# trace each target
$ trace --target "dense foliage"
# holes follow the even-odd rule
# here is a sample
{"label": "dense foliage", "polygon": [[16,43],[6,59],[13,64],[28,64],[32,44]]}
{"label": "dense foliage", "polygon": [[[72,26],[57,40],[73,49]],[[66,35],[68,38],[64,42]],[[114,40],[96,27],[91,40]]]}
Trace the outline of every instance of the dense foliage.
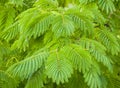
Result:
{"label": "dense foliage", "polygon": [[120,0],[0,0],[0,88],[120,88],[120,27]]}

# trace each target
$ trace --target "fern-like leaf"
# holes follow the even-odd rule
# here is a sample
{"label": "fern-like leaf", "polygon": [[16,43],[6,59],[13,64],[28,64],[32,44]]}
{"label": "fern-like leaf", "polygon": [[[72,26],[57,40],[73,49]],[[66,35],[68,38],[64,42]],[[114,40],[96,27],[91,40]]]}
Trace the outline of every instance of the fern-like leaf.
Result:
{"label": "fern-like leaf", "polygon": [[114,5],[113,0],[98,0],[98,4],[101,9],[107,11],[105,12],[110,13],[116,10]]}
{"label": "fern-like leaf", "polygon": [[53,53],[48,57],[46,65],[46,73],[50,79],[51,77],[54,83],[55,82],[58,84],[60,84],[61,81],[61,83],[68,82],[68,78],[72,76],[71,75],[73,72],[72,64],[70,62],[66,57],[65,59],[65,55],[59,51],[60,52],[56,51],[57,52]]}
{"label": "fern-like leaf", "polygon": [[[79,28],[81,31],[88,34],[91,34],[93,33],[93,25],[92,22],[91,22],[92,20],[90,19],[91,17],[86,16],[86,14],[82,15],[84,13],[80,12],[79,8],[77,7],[75,8],[68,9],[68,11],[66,11],[66,14],[68,14],[71,18],[74,23],[76,28],[78,29]],[[81,13],[81,14],[80,13]],[[90,20],[91,20],[91,21]]]}
{"label": "fern-like leaf", "polygon": [[92,59],[90,54],[87,50],[87,49],[81,47],[80,45],[72,44],[72,45],[62,48],[66,51],[63,52],[67,55],[65,56],[68,57],[73,64],[74,66],[78,68],[80,72],[82,72],[85,79],[85,81],[90,88],[101,88],[102,86],[101,75],[100,69],[98,65],[94,59]]}
{"label": "fern-like leaf", "polygon": [[40,69],[33,74],[28,80],[26,85],[25,88],[42,88],[43,87],[43,83],[44,77],[43,69],[40,68]]}
{"label": "fern-like leaf", "polygon": [[[34,24],[29,24],[29,27],[27,31],[26,29],[26,35],[28,32],[30,37],[30,35],[33,36],[35,38],[36,38],[43,34],[48,30],[49,26],[50,25],[53,18],[53,15],[49,13],[45,12],[47,13],[41,13],[41,15],[35,19],[34,17],[34,20],[30,23],[36,23]],[[35,21],[38,20],[38,23],[33,22]]]}
{"label": "fern-like leaf", "polygon": [[14,21],[16,11],[15,10],[12,6],[4,7],[0,6],[0,11],[1,9],[0,14],[0,30],[2,31],[3,30],[12,24]]}
{"label": "fern-like leaf", "polygon": [[[26,51],[26,50],[29,46],[29,41],[31,38],[32,37],[36,38],[40,36],[46,32],[48,30],[51,23],[52,17],[53,19],[53,14],[52,14],[48,12],[42,11],[44,10],[40,10],[37,8],[32,8],[22,13],[17,17],[20,29],[20,35],[23,35],[19,37],[18,40],[15,41],[12,47],[14,48],[18,48],[18,49]],[[33,17],[30,19],[28,18]]]}
{"label": "fern-like leaf", "polygon": [[60,14],[56,16],[53,21],[52,26],[52,31],[54,32],[55,36],[59,37],[62,36],[68,36],[72,35],[75,29],[74,30],[74,25],[71,18],[67,15],[63,15],[61,14],[60,16]]}
{"label": "fern-like leaf", "polygon": [[3,71],[0,70],[0,88],[17,88],[18,84],[17,81],[8,74]]}
{"label": "fern-like leaf", "polygon": [[[87,82],[88,86],[91,88],[102,88],[102,81],[100,75],[100,70],[98,66],[96,65],[92,65],[91,68],[92,69],[90,69],[84,73],[85,82]],[[95,63],[94,62],[94,64],[95,64]],[[103,84],[103,86],[104,86],[104,85]]]}
{"label": "fern-like leaf", "polygon": [[20,29],[18,25],[18,23],[14,23],[14,24],[4,30],[1,35],[1,38],[6,39],[4,40],[9,41],[15,38],[16,38],[20,31]]}
{"label": "fern-like leaf", "polygon": [[97,37],[99,41],[101,41],[104,46],[105,44],[105,48],[106,46],[108,51],[109,52],[113,55],[117,55],[118,53],[119,51],[120,53],[120,49],[119,44],[115,36],[109,31],[105,29],[106,30],[98,30],[98,34],[97,32],[98,37]]}
{"label": "fern-like leaf", "polygon": [[82,47],[88,49],[86,50],[90,50],[89,51],[94,58],[99,62],[101,62],[106,66],[107,66],[110,71],[112,71],[112,64],[111,59],[107,57],[106,52],[106,47],[104,46],[100,43],[94,40],[89,39],[85,38],[82,38],[79,43]]}
{"label": "fern-like leaf", "polygon": [[8,72],[13,76],[20,77],[21,80],[26,79],[30,76],[41,67],[43,63],[46,59],[48,55],[48,53],[46,52],[40,52],[38,53],[38,52],[29,57],[17,63],[16,63],[10,67],[8,68],[7,72]]}
{"label": "fern-like leaf", "polygon": [[83,72],[87,72],[85,71],[89,70],[90,67],[92,62],[91,61],[91,57],[89,53],[90,52],[88,52],[84,49],[78,45],[74,44],[73,44],[69,46],[65,46],[63,49],[63,51],[66,55],[66,56],[71,62],[74,66],[75,68],[79,69],[80,73],[82,71]]}

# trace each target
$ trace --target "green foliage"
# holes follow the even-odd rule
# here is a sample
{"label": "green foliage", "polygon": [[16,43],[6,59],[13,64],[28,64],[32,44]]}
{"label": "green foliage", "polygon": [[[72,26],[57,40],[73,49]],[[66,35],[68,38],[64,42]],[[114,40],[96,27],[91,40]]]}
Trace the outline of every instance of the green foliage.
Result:
{"label": "green foliage", "polygon": [[14,4],[20,6],[18,5],[22,6],[23,5],[23,1],[25,0],[9,0],[10,3]]}
{"label": "green foliage", "polygon": [[114,0],[99,0],[98,2],[99,6],[101,9],[106,11],[107,13],[115,11],[115,7],[113,1]]}
{"label": "green foliage", "polygon": [[105,29],[103,32],[103,30],[99,30],[98,33],[98,40],[99,40],[106,46],[108,51],[111,52],[112,55],[116,55],[115,54],[117,55],[120,49],[119,50],[120,47],[118,42],[117,41],[117,40],[114,35],[109,32],[109,31]]}
{"label": "green foliage", "polygon": [[1,31],[10,26],[14,21],[15,16],[15,12],[16,12],[12,5],[9,6],[9,4],[6,6],[0,6],[0,11],[1,9],[0,14],[1,14],[0,17],[0,29]]}
{"label": "green foliage", "polygon": [[74,66],[76,68],[81,72],[82,70],[83,73],[87,71],[87,69],[88,71],[90,67],[92,62],[91,61],[91,57],[89,53],[89,52],[86,51],[79,46],[74,44],[75,45],[65,46],[63,49],[65,54],[67,55],[68,59],[70,59],[70,60]]}
{"label": "green foliage", "polygon": [[83,12],[83,15],[81,11],[81,15],[78,8],[76,9],[72,9],[68,10],[67,14],[69,14],[72,19],[72,20],[77,28],[80,28],[81,31],[87,34],[92,34],[93,32],[93,25],[90,21],[90,19],[86,16],[85,16]]}
{"label": "green foliage", "polygon": [[0,70],[0,88],[16,88],[17,86],[17,81],[8,74],[3,71]]}
{"label": "green foliage", "polygon": [[28,79],[26,86],[24,87],[27,88],[35,88],[33,87],[38,88],[44,87],[43,86],[43,82],[44,78],[45,78],[42,70],[41,69],[37,71]]}
{"label": "green foliage", "polygon": [[28,78],[30,76],[41,67],[45,60],[48,54],[46,53],[48,52],[40,52],[38,53],[38,52],[33,55],[29,57],[28,57],[25,59],[11,66],[7,71],[9,73],[13,76],[18,77],[20,77],[21,80]]}
{"label": "green foliage", "polygon": [[9,41],[15,38],[16,38],[19,33],[20,30],[19,29],[18,23],[14,23],[13,25],[7,28],[2,32],[1,37],[7,41]]}
{"label": "green foliage", "polygon": [[79,44],[83,47],[87,49],[91,54],[98,62],[102,62],[105,66],[107,66],[110,71],[112,71],[112,63],[110,58],[108,57],[107,56],[105,52],[106,52],[106,47],[104,46],[100,43],[94,40],[88,39],[82,38],[84,39],[81,39]]}
{"label": "green foliage", "polygon": [[96,0],[79,0],[80,3],[85,4],[95,1]]}
{"label": "green foliage", "polygon": [[71,18],[69,16],[60,14],[61,15],[56,16],[54,19],[53,24],[52,22],[53,27],[52,25],[52,31],[54,32],[55,36],[59,36],[57,37],[64,36],[71,36],[69,35],[73,34],[74,30],[74,25]]}
{"label": "green foliage", "polygon": [[120,1],[118,0],[0,0],[0,88],[120,88],[120,68],[119,70],[120,64],[120,33],[119,28],[120,30]]}
{"label": "green foliage", "polygon": [[55,83],[60,84],[61,81],[63,83],[69,80],[67,79],[72,76],[71,75],[73,72],[72,66],[69,60],[68,61],[66,57],[65,59],[65,53],[64,55],[61,51],[57,52],[59,51],[55,51],[54,53],[49,56],[46,64],[46,73],[48,76],[48,77],[53,79],[53,82],[57,82]]}

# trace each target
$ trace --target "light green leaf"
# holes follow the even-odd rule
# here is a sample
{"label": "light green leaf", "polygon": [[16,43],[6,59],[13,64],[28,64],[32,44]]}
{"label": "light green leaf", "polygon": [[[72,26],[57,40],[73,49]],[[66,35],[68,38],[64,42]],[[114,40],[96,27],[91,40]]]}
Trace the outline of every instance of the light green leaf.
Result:
{"label": "light green leaf", "polygon": [[50,55],[47,60],[46,67],[46,73],[49,78],[52,78],[53,82],[56,82],[58,84],[66,82],[68,82],[68,78],[70,78],[72,73],[73,73],[73,70],[71,62],[67,59],[63,53],[57,51],[54,53],[50,54]]}
{"label": "light green leaf", "polygon": [[74,30],[74,23],[73,23],[71,18],[70,17],[66,15],[62,15],[62,13],[60,16],[60,14],[56,16],[53,21],[52,26],[52,31],[53,31],[55,36],[59,37],[64,36],[71,36],[74,32],[75,28]]}
{"label": "light green leaf", "polygon": [[46,59],[48,55],[48,53],[44,51],[45,52],[38,52],[33,54],[32,56],[28,57],[25,59],[19,62],[14,64],[10,67],[8,68],[7,72],[9,72],[12,76],[19,77],[20,77],[21,80],[26,79],[29,77],[36,71],[40,68]]}

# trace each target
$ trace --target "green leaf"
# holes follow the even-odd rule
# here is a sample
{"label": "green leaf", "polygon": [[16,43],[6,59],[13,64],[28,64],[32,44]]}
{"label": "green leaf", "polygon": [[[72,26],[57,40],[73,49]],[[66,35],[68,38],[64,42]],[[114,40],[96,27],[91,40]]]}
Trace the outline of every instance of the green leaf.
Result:
{"label": "green leaf", "polygon": [[0,14],[0,31],[2,31],[9,26],[14,22],[15,15],[16,13],[15,9],[11,6],[10,5],[5,7],[1,6],[0,7],[0,11],[1,9]]}
{"label": "green leaf", "polygon": [[53,31],[55,36],[59,37],[64,36],[71,36],[74,32],[75,28],[74,30],[74,23],[73,23],[71,18],[70,17],[66,15],[62,15],[62,13],[60,16],[60,14],[56,16],[53,21],[52,26],[52,31]]}
{"label": "green leaf", "polygon": [[43,86],[44,75],[42,70],[44,70],[40,68],[40,69],[33,74],[28,80],[26,85],[25,88],[42,88]]}
{"label": "green leaf", "polygon": [[86,4],[94,1],[96,0],[79,0],[80,4]]}
{"label": "green leaf", "polygon": [[116,10],[114,5],[113,0],[99,0],[98,3],[99,7],[103,10],[104,10],[108,13],[110,13]]}
{"label": "green leaf", "polygon": [[73,70],[71,62],[67,59],[63,53],[59,51],[60,52],[56,51],[54,52],[56,53],[51,53],[47,60],[46,67],[46,73],[49,78],[52,78],[53,82],[57,82],[55,83],[60,84],[61,81],[61,83],[68,82],[68,78],[70,78],[72,73],[73,73]]}
{"label": "green leaf", "polygon": [[14,64],[10,67],[8,68],[7,72],[9,72],[12,76],[19,77],[20,77],[21,80],[26,79],[30,76],[36,71],[40,68],[46,59],[48,55],[48,53],[44,51],[45,52],[38,52],[33,54],[32,56],[28,57],[25,59],[19,62]]}
{"label": "green leaf", "polygon": [[88,34],[92,34],[93,32],[93,27],[94,27],[92,22],[90,21],[92,21],[90,16],[88,16],[90,17],[86,16],[86,12],[84,15],[84,13],[80,11],[78,7],[74,8],[68,9],[68,11],[66,11],[66,14],[69,15],[74,23],[75,27],[76,28],[82,31],[83,33]]}
{"label": "green leaf", "polygon": [[120,51],[119,43],[118,42],[116,37],[109,31],[105,29],[101,30],[98,30],[97,36],[98,35],[97,37],[100,42],[102,42],[103,46],[104,44],[105,46],[106,47],[108,52],[109,52],[113,55],[118,55],[118,54]]}
{"label": "green leaf", "polygon": [[4,30],[1,35],[1,38],[6,39],[4,40],[9,41],[19,36],[16,36],[19,34],[20,30],[20,29],[17,22],[15,23],[9,27]]}
{"label": "green leaf", "polygon": [[[102,88],[102,82],[100,76],[100,70],[98,66],[96,64],[96,68],[95,65],[92,65],[91,68],[92,69],[90,69],[84,73],[85,82],[87,82],[88,86],[91,88]],[[94,62],[94,64],[95,64],[95,63]]]}
{"label": "green leaf", "polygon": [[113,68],[112,70],[112,62],[110,58],[108,58],[108,56],[106,54],[106,47],[100,43],[94,40],[85,38],[82,38],[79,43],[83,48],[87,49],[90,53],[98,62],[102,62],[106,67],[107,65],[107,67],[112,73]]}
{"label": "green leaf", "polygon": [[12,77],[8,74],[3,71],[0,70],[0,88],[17,88],[18,84],[16,80],[14,80],[16,79]]}
{"label": "green leaf", "polygon": [[[29,46],[29,42],[32,37],[36,38],[42,35],[48,30],[50,25],[53,18],[53,14],[50,13],[42,10],[40,10],[37,8],[32,8],[28,10],[27,10],[22,13],[17,17],[20,31],[20,35],[23,35],[19,37],[18,36],[18,40],[16,40],[12,46],[13,48],[17,48],[21,50],[26,51]],[[31,18],[31,19],[28,18],[32,17]]]}
{"label": "green leaf", "polygon": [[82,71],[83,72],[87,72],[85,71],[89,70],[89,69],[91,66],[92,61],[91,63],[91,57],[88,51],[87,51],[80,46],[75,44],[73,44],[69,46],[65,46],[63,49],[63,51],[66,55],[66,56],[71,62],[74,66],[75,68],[79,69],[80,73]]}

